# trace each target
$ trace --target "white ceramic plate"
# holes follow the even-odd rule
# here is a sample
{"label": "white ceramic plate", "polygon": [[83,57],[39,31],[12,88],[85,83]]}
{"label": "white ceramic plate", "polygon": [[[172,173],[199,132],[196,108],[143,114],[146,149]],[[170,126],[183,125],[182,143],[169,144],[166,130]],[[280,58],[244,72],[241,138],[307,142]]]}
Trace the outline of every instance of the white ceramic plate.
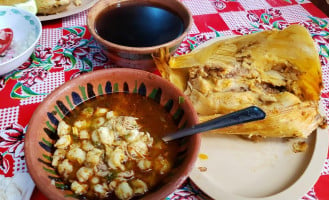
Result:
{"label": "white ceramic plate", "polygon": [[75,14],[76,14],[83,11],[88,9],[94,5],[98,0],[82,0],[82,4],[79,6],[75,6],[72,2],[70,6],[64,11],[56,14],[41,16],[43,15],[38,15],[40,21],[45,21],[50,20],[57,19],[69,16]]}
{"label": "white ceramic plate", "polygon": [[[202,134],[202,139],[200,153],[206,155],[208,159],[202,159],[199,157],[190,176],[193,182],[202,190],[211,197],[217,200],[225,200],[229,199],[240,200],[252,200],[259,199],[266,200],[289,199],[298,199],[308,192],[320,175],[328,150],[328,129],[319,129],[307,138],[308,147],[307,151],[303,153],[293,153],[292,144],[302,139],[293,139],[286,141],[283,139],[267,139],[258,143],[243,139],[239,136],[227,135]],[[320,103],[321,112],[324,113],[322,105]]]}

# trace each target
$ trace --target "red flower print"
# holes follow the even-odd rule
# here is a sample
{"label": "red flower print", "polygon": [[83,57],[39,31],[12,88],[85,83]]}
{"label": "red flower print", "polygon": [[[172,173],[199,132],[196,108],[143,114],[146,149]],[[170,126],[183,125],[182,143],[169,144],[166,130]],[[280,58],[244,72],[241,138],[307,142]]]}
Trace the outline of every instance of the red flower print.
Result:
{"label": "red flower print", "polygon": [[258,29],[243,27],[239,27],[241,28],[236,29],[234,32],[241,35],[251,34],[252,33],[260,31]]}
{"label": "red flower print", "polygon": [[81,46],[76,48],[75,48],[73,52],[73,56],[79,58],[86,57],[90,51],[90,47],[86,46]]}
{"label": "red flower print", "polygon": [[2,77],[0,77],[0,91],[4,89],[3,88],[5,87],[5,79],[2,75]]}
{"label": "red flower print", "polygon": [[278,17],[282,16],[282,14],[280,10],[272,8],[269,8],[268,10],[267,8],[265,12],[273,17]]}
{"label": "red flower print", "polygon": [[312,37],[315,42],[320,46],[322,45],[326,45],[328,43],[327,38],[326,40],[323,36],[317,35],[313,35]]}
{"label": "red flower print", "polygon": [[63,36],[62,37],[58,42],[58,45],[63,47],[64,48],[70,48],[68,49],[74,48],[78,46],[82,38],[75,34],[71,33],[68,34]]}
{"label": "red flower print", "polygon": [[253,13],[249,13],[248,12],[247,17],[250,22],[252,22],[256,23],[260,21],[259,17],[255,14]]}
{"label": "red flower print", "polygon": [[65,66],[69,67],[73,64],[72,63],[69,57],[67,57],[62,54],[56,54],[56,55],[53,60],[55,64],[54,68],[55,67],[67,67]]}
{"label": "red flower print", "polygon": [[328,65],[328,60],[325,56],[321,55],[320,54],[320,59],[322,67],[323,66]]}
{"label": "red flower print", "polygon": [[314,23],[310,22],[303,22],[300,24],[307,28],[312,35],[316,34],[320,34],[323,30],[323,29]]}
{"label": "red flower print", "polygon": [[189,191],[183,190],[179,190],[174,193],[172,195],[170,199],[175,200],[198,200],[198,197],[193,193]]}
{"label": "red flower print", "polygon": [[177,50],[175,54],[180,55],[185,54],[189,52],[199,45],[203,43],[212,38],[214,37],[203,34],[198,34],[193,36],[188,36],[187,40],[183,41]]}
{"label": "red flower print", "polygon": [[263,30],[271,30],[272,28],[272,26],[267,24],[260,24],[258,27],[258,29]]}
{"label": "red flower print", "polygon": [[4,154],[1,154],[0,152],[0,170],[2,170],[4,174],[7,174],[10,168],[10,163],[8,159],[5,157],[8,157]]}
{"label": "red flower print", "polygon": [[285,21],[275,21],[273,24],[273,26],[280,30],[282,30],[289,26],[289,25],[290,24]]}
{"label": "red flower print", "polygon": [[35,84],[39,82],[43,82],[47,77],[48,72],[42,68],[40,67],[35,67],[23,71],[21,77],[18,81],[24,85],[24,86],[29,87],[30,87]]}
{"label": "red flower print", "polygon": [[[15,158],[16,157],[23,157],[24,155],[23,146],[24,148],[24,135],[25,137],[24,129],[21,125],[17,124],[13,124],[9,127],[5,128],[5,130],[1,131],[0,134],[0,148],[8,149],[7,150],[7,152],[13,154]],[[4,159],[3,156],[2,159]],[[1,162],[4,163],[4,162],[5,161]]]}
{"label": "red flower print", "polygon": [[176,52],[177,55],[181,55],[190,51],[191,51],[190,46],[190,45],[185,42],[183,43],[182,43]]}
{"label": "red flower print", "polygon": [[213,0],[213,4],[218,10],[222,10],[226,8],[226,4],[223,2],[219,0],[215,0],[214,2]]}
{"label": "red flower print", "polygon": [[200,44],[210,39],[212,37],[209,37],[203,34],[199,34],[201,35],[196,35],[195,37],[195,41],[199,44]]}
{"label": "red flower print", "polygon": [[98,62],[103,63],[104,63],[108,62],[108,58],[102,53],[101,52],[97,52],[93,54],[93,59]]}
{"label": "red flower print", "polygon": [[45,60],[49,57],[53,55],[52,49],[50,48],[42,48],[41,46],[37,46],[39,47],[36,47],[35,51],[35,55],[36,57],[42,59],[40,60]]}

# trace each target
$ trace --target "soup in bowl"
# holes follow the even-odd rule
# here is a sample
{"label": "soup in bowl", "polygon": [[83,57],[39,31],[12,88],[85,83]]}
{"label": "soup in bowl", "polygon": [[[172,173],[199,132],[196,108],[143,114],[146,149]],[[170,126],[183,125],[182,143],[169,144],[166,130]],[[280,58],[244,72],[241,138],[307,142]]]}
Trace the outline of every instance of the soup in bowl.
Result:
{"label": "soup in bowl", "polygon": [[193,166],[197,156],[200,144],[200,135],[195,135],[167,143],[163,142],[161,138],[167,134],[182,128],[197,124],[197,116],[190,101],[176,88],[168,82],[155,74],[139,70],[129,69],[108,69],[94,72],[81,76],[64,84],[53,92],[38,107],[32,117],[26,134],[25,149],[27,165],[30,173],[38,188],[50,199],[74,198],[87,199],[160,199],[164,198],[180,186],[187,177]]}
{"label": "soup in bowl", "polygon": [[180,2],[176,0],[170,0],[166,1],[158,0],[141,0],[137,1],[129,0],[116,1],[110,0],[101,0],[93,6],[88,14],[87,22],[90,33],[103,48],[106,54],[112,62],[119,66],[124,67],[136,68],[151,71],[155,70],[155,65],[152,56],[158,56],[160,49],[167,49],[172,55],[186,36],[192,25],[192,16],[188,9]]}

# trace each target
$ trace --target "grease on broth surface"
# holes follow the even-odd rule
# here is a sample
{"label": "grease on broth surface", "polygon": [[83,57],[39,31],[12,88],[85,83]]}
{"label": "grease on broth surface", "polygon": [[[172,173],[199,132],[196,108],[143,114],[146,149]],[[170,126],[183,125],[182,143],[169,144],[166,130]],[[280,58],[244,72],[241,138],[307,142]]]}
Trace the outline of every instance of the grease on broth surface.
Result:
{"label": "grease on broth surface", "polygon": [[58,127],[58,132],[59,138],[55,144],[56,150],[53,157],[52,164],[56,168],[63,179],[70,185],[73,192],[83,198],[94,199],[131,199],[138,198],[158,186],[172,168],[174,164],[178,146],[177,142],[165,143],[160,139],[163,135],[178,130],[172,118],[165,110],[165,109],[151,99],[136,94],[114,93],[109,95],[100,96],[96,98],[85,102],[76,108],[61,121]]}

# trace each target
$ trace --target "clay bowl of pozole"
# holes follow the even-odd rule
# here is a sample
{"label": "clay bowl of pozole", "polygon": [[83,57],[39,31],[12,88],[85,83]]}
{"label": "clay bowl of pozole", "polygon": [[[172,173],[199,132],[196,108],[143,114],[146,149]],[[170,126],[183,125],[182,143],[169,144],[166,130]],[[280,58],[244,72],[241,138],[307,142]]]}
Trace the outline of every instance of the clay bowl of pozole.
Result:
{"label": "clay bowl of pozole", "polygon": [[37,187],[50,199],[163,199],[181,185],[188,176],[196,160],[200,144],[200,135],[195,135],[165,143],[161,138],[167,134],[197,124],[197,115],[190,102],[181,92],[170,83],[159,76],[142,70],[117,68],[97,71],[83,75],[65,83],[49,95],[36,109],[30,121],[26,135],[25,144],[25,152],[28,170]]}

